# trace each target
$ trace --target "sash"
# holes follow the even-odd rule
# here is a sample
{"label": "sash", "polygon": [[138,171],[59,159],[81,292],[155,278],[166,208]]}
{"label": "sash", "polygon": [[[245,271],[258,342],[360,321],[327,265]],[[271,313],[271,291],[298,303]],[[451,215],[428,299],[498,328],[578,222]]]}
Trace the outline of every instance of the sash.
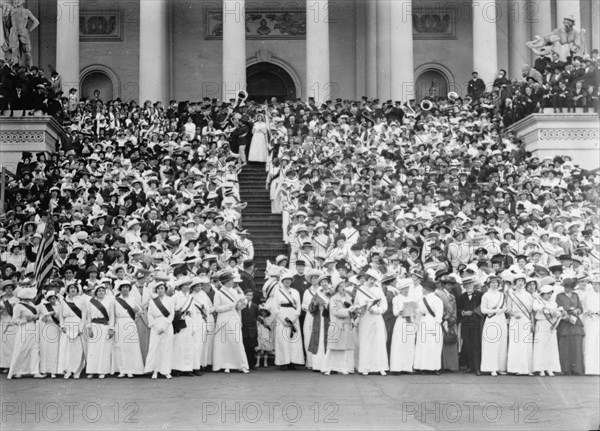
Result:
{"label": "sash", "polygon": [[235,303],[236,301],[228,294],[222,289],[218,291],[223,294],[226,297],[232,302]]}
{"label": "sash", "polygon": [[3,301],[4,306],[6,310],[11,317],[13,317],[13,307],[12,302],[11,304],[8,300],[4,300],[6,301]]}
{"label": "sash", "polygon": [[327,250],[328,247],[321,243],[318,239],[314,238],[313,237],[313,242],[320,246],[322,248],[326,250]]}
{"label": "sash", "polygon": [[135,321],[135,312],[131,307],[124,299],[120,297],[115,297],[116,301],[125,309],[133,321],[134,319]]}
{"label": "sash", "polygon": [[273,282],[268,288],[266,294],[266,298],[270,297],[271,294],[276,285],[276,282]]}
{"label": "sash", "polygon": [[205,322],[207,321],[207,315],[205,310],[204,307],[200,307],[197,303],[194,303],[194,305],[198,310],[201,314],[202,317]]}
{"label": "sash", "polygon": [[166,308],[159,298],[160,297],[157,297],[153,298],[153,301],[156,306],[161,312],[165,318],[168,318],[170,315],[170,313]]}
{"label": "sash", "polygon": [[28,309],[32,314],[37,315],[37,309],[33,306],[27,303],[21,302],[20,301],[20,305],[21,305]]}
{"label": "sash", "polygon": [[[45,306],[47,310],[47,311],[51,313],[55,311],[53,307],[50,303],[46,303]],[[55,324],[60,326],[60,324],[59,320],[54,313],[51,317],[53,321]]]}
{"label": "sash", "polygon": [[190,308],[192,304],[194,299],[191,296],[189,297],[188,298],[189,301],[186,307],[181,309],[180,312],[182,315],[186,313]]}
{"label": "sash", "polygon": [[69,308],[74,312],[79,319],[83,318],[82,317],[82,312],[81,310],[75,303],[68,301],[65,299],[65,301],[64,301]]}
{"label": "sash", "polygon": [[94,298],[93,297],[90,301],[90,303],[94,305],[101,313],[103,315],[104,319],[108,321],[109,319],[108,311],[106,309],[103,304],[96,299]]}
{"label": "sash", "polygon": [[362,288],[362,286],[359,286],[357,290],[360,292],[370,300],[376,300],[371,295]]}
{"label": "sash", "polygon": [[311,268],[315,266],[315,262],[313,258],[311,256],[304,254],[300,256],[304,261],[308,262],[308,263]]}
{"label": "sash", "polygon": [[[505,296],[502,292],[498,292],[501,293],[501,297],[499,303],[492,309],[495,310],[496,310],[500,308],[504,305],[505,301]],[[494,314],[489,314],[491,315],[488,315],[486,316],[490,318],[496,315]]]}
{"label": "sash", "polygon": [[423,301],[426,308],[430,314],[431,316],[435,318],[435,315],[433,311],[429,305],[425,297],[423,297]]}
{"label": "sash", "polygon": [[507,294],[510,298],[517,306],[522,313],[527,317],[529,321],[533,321],[532,320],[530,313],[527,309],[525,305],[515,293],[511,293],[510,288],[508,291],[507,289]]}
{"label": "sash", "polygon": [[281,290],[279,291],[285,298],[289,303],[296,311],[297,307],[297,306],[294,300],[289,296],[287,292],[286,293],[283,289],[279,289]]}
{"label": "sash", "polygon": [[350,240],[350,238],[355,237],[353,236],[358,235],[358,231],[356,230],[346,238],[346,241]]}

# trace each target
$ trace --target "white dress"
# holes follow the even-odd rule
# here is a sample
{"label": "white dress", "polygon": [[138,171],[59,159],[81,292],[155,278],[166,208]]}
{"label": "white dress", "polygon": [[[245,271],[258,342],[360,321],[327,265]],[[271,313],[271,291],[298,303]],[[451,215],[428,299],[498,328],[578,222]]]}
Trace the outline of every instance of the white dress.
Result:
{"label": "white dress", "polygon": [[[29,374],[32,375],[39,373],[40,358],[38,332],[38,321],[27,321],[26,318],[37,316],[37,310],[32,302],[25,305],[19,303],[14,306],[13,322],[17,329],[17,334],[15,340],[14,349],[8,374],[8,378],[17,375]],[[27,305],[36,311],[32,312]]]}
{"label": "white dress", "polygon": [[359,346],[357,370],[361,373],[378,372],[387,371],[389,368],[389,364],[386,345],[387,335],[384,321],[382,315],[386,312],[388,307],[386,299],[383,292],[380,287],[376,286],[370,288],[364,285],[356,292],[355,304],[360,307],[366,304],[371,303],[373,299],[380,299],[379,303],[373,306],[362,315],[360,319],[358,328]]}
{"label": "white dress", "polygon": [[392,337],[390,355],[390,371],[395,372],[412,372],[414,363],[416,336],[418,327],[415,316],[411,317],[407,316],[399,316],[404,307],[404,303],[417,302],[410,294],[406,295],[399,294],[393,298],[393,314],[398,317],[395,323]]}
{"label": "white dress", "polygon": [[206,320],[202,319],[200,331],[204,335],[202,340],[203,344],[201,355],[201,366],[205,367],[213,364],[213,354],[215,334],[216,328],[214,315],[211,311],[213,310],[213,302],[205,291],[198,292],[197,301],[198,303],[204,306],[205,310],[207,311]]}
{"label": "white dress", "polygon": [[157,298],[150,300],[148,307],[148,321],[151,329],[148,354],[146,359],[145,372],[159,372],[164,375],[170,374],[172,367],[173,341],[173,328],[172,323],[174,315],[174,300],[169,297],[165,296],[160,300],[168,313],[166,317],[158,307],[155,302]]}
{"label": "white dress", "polygon": [[[443,346],[443,341],[442,324],[444,309],[443,301],[433,291],[423,298],[417,303],[417,314],[420,318],[417,324],[418,330],[416,340],[414,363],[414,369],[421,370],[435,371],[441,369],[441,358]],[[424,302],[424,298],[435,315],[431,315]]]}
{"label": "white dress", "polygon": [[[551,330],[552,324],[548,319],[555,321],[560,315],[555,301],[551,300],[547,302],[538,297],[533,303],[533,308],[535,315],[536,325],[536,329],[533,347],[533,372],[539,372],[543,371],[560,372],[561,370],[559,355],[557,333],[556,329]],[[545,308],[547,314],[543,313]]]}
{"label": "white dress", "polygon": [[180,290],[172,297],[175,301],[175,309],[187,313],[183,318],[187,326],[182,329],[176,334],[174,334],[173,359],[172,369],[184,372],[191,372],[194,368],[194,352],[193,329],[191,311],[193,300],[189,294],[183,294]]}
{"label": "white dress", "polygon": [[[39,325],[40,337],[40,373],[58,374],[59,341],[61,336],[59,317],[61,304],[57,302],[55,307],[46,302],[38,305],[38,313],[44,317],[40,321]],[[51,316],[50,314],[53,310],[54,314]],[[48,308],[52,308],[52,311]]]}
{"label": "white dress", "polygon": [[507,345],[508,333],[506,316],[504,312],[494,313],[495,310],[506,307],[506,302],[503,292],[490,290],[482,296],[481,307],[481,312],[486,315],[494,314],[490,317],[486,317],[482,332],[482,358],[480,370],[483,372],[491,372],[506,371],[507,363]]}
{"label": "white dress", "polygon": [[12,315],[7,310],[7,308],[13,307],[12,314],[14,314],[14,306],[19,302],[17,298],[13,296],[13,297],[1,300],[0,315],[0,329],[1,333],[0,342],[0,368],[4,368],[9,369],[14,348],[14,345],[17,329],[12,322]]}
{"label": "white dress", "polygon": [[[108,315],[108,322],[104,323],[100,323],[94,322],[98,319],[105,319],[104,314],[96,307],[92,301],[88,301],[88,310],[87,317],[88,324],[86,328],[88,340],[87,346],[86,365],[86,374],[110,374],[112,368],[113,338],[109,338],[109,330],[114,328],[114,307],[112,299],[106,297],[99,301],[104,307]],[[90,329],[93,335],[88,334]]]}
{"label": "white dress", "polygon": [[203,292],[191,293],[193,301],[190,308],[192,336],[192,366],[193,370],[198,370],[202,367],[203,351],[204,351],[207,337],[206,330],[206,321],[208,318],[208,311],[202,302],[201,295]]}
{"label": "white dress", "polygon": [[[300,332],[299,318],[301,310],[300,294],[296,289],[290,288],[289,290],[282,286],[275,291],[273,302],[273,308],[272,312],[275,317],[272,328],[274,332],[275,342],[275,364],[279,366],[291,364],[304,364],[304,355],[301,331]],[[292,336],[292,329],[287,326],[291,321],[295,330]],[[292,299],[293,304],[290,304],[288,297]],[[281,292],[285,290],[285,294]]]}
{"label": "white dress", "polygon": [[[70,300],[66,297],[61,304],[60,312],[61,311],[60,317],[61,325],[65,331],[61,333],[59,349],[59,356],[58,367],[59,373],[72,373],[79,374],[85,365],[84,347],[82,334],[86,317],[87,309],[87,301],[80,296],[77,296]],[[81,318],[67,305],[70,301],[81,311]]]}
{"label": "white dress", "polygon": [[[247,369],[249,368],[242,338],[241,326],[242,327],[240,311],[236,307],[237,302],[245,296],[234,288],[222,287],[221,290],[217,291],[214,298],[214,307],[218,314],[216,322],[216,326],[213,351],[213,371],[218,371],[221,369]],[[239,304],[244,306],[244,300]]]}
{"label": "white dress", "polygon": [[[115,300],[113,304],[114,305],[115,327],[115,338],[113,350],[113,367],[115,371],[124,374],[130,374],[139,375],[144,373],[144,366],[143,362],[139,336],[135,318],[131,318],[130,314],[126,309],[119,301]],[[130,296],[126,298],[121,296],[119,299],[126,302],[134,312],[141,310],[136,300]]]}
{"label": "white dress", "polygon": [[314,318],[312,314],[308,312],[308,308],[316,291],[314,286],[311,286],[310,288],[304,291],[302,301],[302,309],[306,312],[303,324],[303,343],[306,356],[306,366],[308,369],[312,369],[312,358],[313,354],[308,351],[313,322]]}
{"label": "white dress", "polygon": [[251,162],[259,162],[266,163],[268,158],[267,129],[266,123],[260,121],[255,123],[252,130],[253,136],[250,145],[249,155],[248,160]]}
{"label": "white dress", "polygon": [[[316,354],[308,352],[311,356],[311,368],[314,370],[320,371],[324,370],[326,354],[324,332],[325,334],[325,320],[323,313],[325,307],[319,303],[317,312],[320,316],[319,321],[319,332],[318,349]],[[309,329],[312,331],[305,334],[304,343],[307,349],[310,344],[314,327],[315,317],[310,311],[305,316],[311,315],[311,320]],[[320,292],[321,298],[324,294]]]}
{"label": "white dress", "polygon": [[[512,290],[508,296],[508,310],[514,314],[510,317],[509,326],[507,367],[507,372],[511,373],[528,374],[533,372],[533,326],[530,319],[533,305],[533,298],[530,293],[523,289],[519,290]],[[516,303],[518,298],[521,303]]]}
{"label": "white dress", "polygon": [[583,320],[585,333],[584,342],[584,364],[585,374],[590,375],[600,375],[600,363],[599,359],[600,353],[600,295],[590,288],[583,298],[582,303],[584,314]]}

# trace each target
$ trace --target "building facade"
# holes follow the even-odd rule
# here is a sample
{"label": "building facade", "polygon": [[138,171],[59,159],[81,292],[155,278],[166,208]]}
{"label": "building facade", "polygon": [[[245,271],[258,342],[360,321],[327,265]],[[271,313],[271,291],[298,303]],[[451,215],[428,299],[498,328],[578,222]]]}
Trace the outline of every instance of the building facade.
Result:
{"label": "building facade", "polygon": [[525,43],[536,35],[545,35],[561,24],[564,16],[574,15],[577,29],[584,28],[588,51],[599,46],[600,2],[593,0],[296,0],[288,1],[212,0],[28,0],[27,6],[42,23],[32,34],[34,64],[52,65],[61,73],[65,89],[78,88],[82,97],[92,97],[94,90],[99,90],[101,99],[146,100],[198,100],[204,98],[233,99],[240,89],[246,89],[251,97],[260,101],[270,97],[326,100],[339,98],[359,99],[363,96],[404,101],[433,94],[444,95],[450,90],[464,95],[473,69],[487,82],[492,82],[499,69],[507,69],[510,78],[520,76],[522,64],[534,62],[534,58]]}

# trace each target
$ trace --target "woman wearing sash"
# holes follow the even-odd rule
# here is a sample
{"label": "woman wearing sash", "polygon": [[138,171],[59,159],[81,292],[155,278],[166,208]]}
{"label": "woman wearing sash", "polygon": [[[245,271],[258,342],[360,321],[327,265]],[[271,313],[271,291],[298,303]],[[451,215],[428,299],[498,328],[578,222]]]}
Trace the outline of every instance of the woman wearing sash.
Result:
{"label": "woman wearing sash", "polygon": [[435,293],[437,287],[435,282],[428,279],[421,281],[421,286],[423,297],[417,304],[417,330],[414,361],[413,369],[424,371],[433,372],[439,375],[441,366],[441,358],[443,346],[443,339],[442,324],[444,312],[444,306],[442,301]]}
{"label": "woman wearing sash", "polygon": [[202,356],[205,348],[206,336],[206,321],[208,317],[208,312],[201,298],[202,288],[202,284],[209,282],[208,278],[204,275],[203,277],[193,277],[190,284],[190,297],[192,301],[190,309],[192,340],[192,367],[194,375],[198,376],[202,375],[201,371],[202,365]]}
{"label": "woman wearing sash", "polygon": [[0,342],[0,368],[6,373],[10,367],[14,346],[16,334],[16,328],[14,328],[12,322],[14,311],[14,305],[18,303],[18,299],[14,295],[15,283],[11,280],[6,280],[1,283],[3,295],[0,301],[0,329],[1,333]]}
{"label": "woman wearing sash", "polygon": [[352,304],[352,297],[345,289],[345,282],[339,282],[335,289],[334,294],[329,302],[329,310],[330,322],[328,330],[327,347],[327,351],[323,367],[324,374],[329,375],[333,371],[346,375],[350,373],[354,373],[355,366],[354,359],[354,334],[352,320],[353,314],[357,308]]}
{"label": "woman wearing sash", "polygon": [[87,301],[81,297],[81,289],[79,285],[74,282],[66,286],[66,296],[60,309],[59,319],[62,333],[60,340],[59,351],[58,372],[64,374],[65,380],[72,376],[77,380],[85,365],[85,359],[83,347],[83,331],[87,316]]}
{"label": "woman wearing sash", "polygon": [[583,324],[579,316],[584,312],[578,294],[573,291],[578,282],[577,279],[567,278],[561,283],[564,288],[564,292],[556,295],[556,304],[564,310],[562,318],[557,328],[558,342],[559,351],[562,373],[566,375],[580,375],[584,374],[583,361],[583,345],[584,329]]}
{"label": "woman wearing sash", "polygon": [[306,313],[303,324],[303,344],[306,356],[306,366],[310,371],[312,368],[312,353],[310,353],[309,348],[310,336],[312,332],[313,320],[313,315],[308,310],[314,296],[318,289],[318,281],[321,275],[323,275],[322,272],[316,269],[309,270],[304,278],[312,285],[304,291],[302,302],[302,310]]}
{"label": "woman wearing sash", "polygon": [[203,344],[201,356],[201,366],[206,367],[212,365],[215,331],[215,317],[216,313],[213,306],[213,303],[209,296],[209,292],[213,292],[213,287],[207,274],[201,274],[199,277],[199,281],[201,289],[198,293],[195,299],[195,305],[198,305],[206,311],[206,319],[202,319],[200,331],[203,335]]}
{"label": "woman wearing sash", "polygon": [[176,376],[182,373],[189,375],[193,375],[194,363],[194,347],[192,317],[191,311],[193,299],[190,293],[191,278],[183,277],[176,281],[176,291],[172,299],[175,301],[174,335],[173,356],[173,361],[172,368]]}
{"label": "woman wearing sash", "polygon": [[282,370],[295,368],[295,364],[300,365],[304,364],[304,354],[299,321],[301,309],[301,305],[299,292],[291,287],[293,276],[290,272],[284,272],[281,278],[281,284],[279,289],[275,292],[272,313],[274,316],[274,321],[272,325],[275,339],[275,365],[279,366]]}
{"label": "woman wearing sash", "polygon": [[[143,361],[145,362],[148,352],[149,346],[150,330],[148,320],[147,312],[151,295],[149,289],[147,288],[148,276],[136,278],[133,285],[132,284],[130,295],[140,309],[140,313],[136,314],[136,319],[135,319]],[[169,278],[164,274],[157,273],[155,277],[154,276],[155,281],[164,281]]]}
{"label": "woman wearing sash", "polygon": [[550,376],[554,376],[554,372],[560,372],[561,370],[556,329],[561,317],[561,311],[552,298],[554,279],[551,277],[545,277],[540,284],[542,285],[539,290],[539,297],[535,298],[532,306],[536,325],[535,340],[533,344],[533,371],[539,373],[540,376],[545,376],[546,372]]}
{"label": "woman wearing sash", "polygon": [[584,366],[586,375],[600,375],[600,297],[599,293],[600,289],[600,274],[596,273],[591,275],[590,279],[591,285],[588,289],[582,301],[583,313],[583,319],[585,334],[584,343]]}
{"label": "woman wearing sash", "polygon": [[38,322],[39,316],[33,302],[38,290],[31,288],[21,288],[18,295],[22,301],[14,305],[13,323],[17,328],[13,353],[7,379],[19,378],[23,375],[33,375],[34,378],[42,378],[46,377],[39,372],[40,359],[39,355]]}
{"label": "woman wearing sash", "polygon": [[113,368],[119,373],[117,377],[122,378],[126,376],[131,379],[135,375],[140,375],[144,373],[144,367],[136,322],[136,316],[141,312],[141,308],[131,294],[132,287],[130,282],[125,280],[116,281],[116,288],[119,293],[115,298],[114,304],[115,332],[115,338],[113,354],[114,363]]}
{"label": "woman wearing sash", "polygon": [[45,293],[44,300],[38,307],[38,311],[41,317],[40,326],[40,374],[50,374],[50,378],[55,378],[58,373],[59,343],[61,333],[59,316],[62,306],[59,301],[57,294],[53,289]]}
{"label": "woman wearing sash", "polygon": [[171,379],[171,374],[173,346],[173,328],[172,323],[174,316],[174,300],[165,295],[167,287],[164,281],[156,281],[154,287],[154,293],[153,298],[149,301],[148,312],[148,317],[149,325],[151,330],[148,354],[145,365],[145,372],[152,372],[152,379],[157,379],[159,372],[168,379]]}
{"label": "woman wearing sash", "polygon": [[237,278],[229,270],[220,275],[219,280],[222,285],[221,289],[215,294],[214,303],[215,310],[218,314],[216,322],[216,327],[213,354],[213,371],[218,371],[224,369],[225,373],[229,373],[229,369],[236,369],[240,370],[244,373],[249,373],[249,367],[243,343],[241,327],[241,317],[240,310],[247,305],[247,301],[246,297],[234,284],[241,282],[241,278]]}
{"label": "woman wearing sash", "polygon": [[86,360],[86,368],[87,378],[91,379],[96,373],[101,380],[112,371],[112,358],[115,329],[114,330],[115,321],[113,301],[106,296],[106,289],[102,283],[94,288],[94,297],[90,299],[88,303],[87,324],[88,346]]}
{"label": "woman wearing sash", "polygon": [[411,279],[401,279],[398,283],[399,294],[394,297],[392,302],[393,306],[393,313],[397,318],[394,327],[391,346],[390,359],[390,371],[412,373],[414,364],[415,348],[417,329],[416,317],[417,305],[417,299],[412,296],[409,291],[412,284]]}
{"label": "woman wearing sash", "polygon": [[496,275],[490,275],[487,280],[488,289],[482,297],[481,306],[481,312],[486,316],[482,331],[482,360],[480,370],[482,372],[489,372],[493,376],[497,376],[499,372],[503,375],[506,371],[507,357],[507,340],[508,336],[506,316],[506,301],[504,293],[499,289],[501,278]]}
{"label": "woman wearing sash", "polygon": [[387,309],[387,301],[381,288],[378,284],[379,274],[374,269],[369,269],[366,274],[366,282],[358,287],[355,299],[355,304],[360,308],[362,314],[358,325],[359,348],[357,370],[364,375],[368,375],[371,372],[377,372],[384,376],[389,368],[389,364],[386,345],[387,338],[384,321],[382,316]]}
{"label": "woman wearing sash", "polygon": [[507,360],[507,372],[519,375],[533,375],[533,344],[534,338],[533,333],[534,327],[532,321],[532,317],[533,297],[525,290],[526,278],[525,274],[516,274],[513,279],[514,285],[514,289],[509,288],[506,292],[507,296],[507,312],[509,319],[508,355]]}
{"label": "woman wearing sash", "polygon": [[309,338],[308,349],[312,357],[312,371],[323,371],[326,353],[327,335],[327,331],[330,321],[329,308],[331,284],[331,278],[324,274],[319,277],[317,290],[308,307],[308,312],[313,318],[310,330],[311,331],[304,336]]}

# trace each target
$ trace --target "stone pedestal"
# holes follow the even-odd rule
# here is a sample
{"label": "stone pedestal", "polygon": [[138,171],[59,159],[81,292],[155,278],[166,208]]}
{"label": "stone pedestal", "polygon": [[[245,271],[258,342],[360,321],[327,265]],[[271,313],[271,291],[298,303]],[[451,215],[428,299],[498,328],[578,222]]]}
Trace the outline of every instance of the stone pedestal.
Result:
{"label": "stone pedestal", "polygon": [[0,164],[8,169],[7,170],[14,173],[24,151],[30,151],[34,156],[38,152],[54,152],[63,135],[62,129],[58,122],[53,118],[49,116],[19,117],[6,117],[4,116],[0,118]]}
{"label": "stone pedestal", "polygon": [[543,114],[533,114],[514,124],[509,128],[524,142],[526,150],[539,158],[560,156],[567,155],[571,157],[574,163],[585,169],[591,170],[600,169],[600,130],[598,114],[573,113],[569,114]]}

